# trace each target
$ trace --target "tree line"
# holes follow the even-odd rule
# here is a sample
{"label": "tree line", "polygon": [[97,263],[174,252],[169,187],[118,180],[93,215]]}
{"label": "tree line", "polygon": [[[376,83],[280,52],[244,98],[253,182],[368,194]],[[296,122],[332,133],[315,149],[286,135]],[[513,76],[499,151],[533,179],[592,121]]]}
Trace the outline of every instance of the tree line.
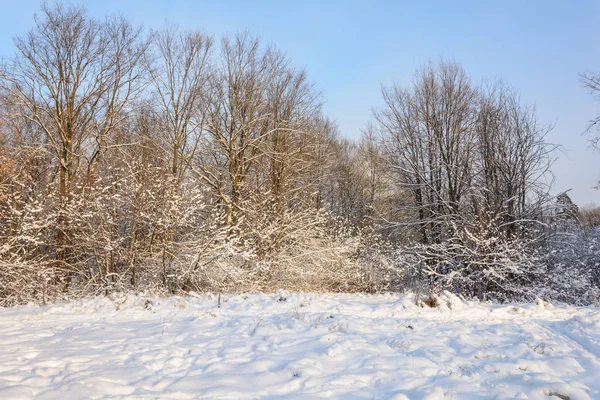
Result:
{"label": "tree line", "polygon": [[357,142],[346,140],[322,110],[323,97],[304,70],[296,68],[286,54],[247,32],[220,38],[168,24],[159,30],[146,31],[122,17],[91,18],[82,6],[44,5],[30,33],[15,39],[15,55],[2,63],[0,74],[0,304],[51,301],[72,296],[102,294],[117,290],[139,290],[162,294],[196,291],[254,292],[282,288],[306,291],[453,291],[465,296],[503,301],[539,297],[584,304],[597,302],[599,282],[595,213],[581,213],[565,194],[553,197],[551,168],[558,148],[544,139],[551,127],[538,123],[535,109],[522,104],[516,91],[501,81],[472,82],[458,62],[440,60],[426,64],[416,72],[411,86],[394,84],[381,90],[384,102]]}

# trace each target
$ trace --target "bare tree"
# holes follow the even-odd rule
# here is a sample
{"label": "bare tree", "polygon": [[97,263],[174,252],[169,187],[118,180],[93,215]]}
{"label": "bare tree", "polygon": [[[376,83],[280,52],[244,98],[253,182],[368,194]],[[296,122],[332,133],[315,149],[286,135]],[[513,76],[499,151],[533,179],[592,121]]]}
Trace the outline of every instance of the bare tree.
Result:
{"label": "bare tree", "polygon": [[474,101],[477,95],[461,66],[457,63],[441,61],[438,65],[430,63],[418,72],[412,89],[406,89],[396,85],[382,90],[386,108],[374,112],[384,137],[383,144],[387,158],[399,188],[411,193],[412,202],[400,206],[416,215],[411,223],[420,226],[422,243],[439,243],[446,235],[442,228],[459,213],[463,197],[470,189],[475,114]]}
{"label": "bare tree", "polygon": [[549,194],[552,178],[550,169],[555,159],[554,153],[557,147],[546,142],[544,138],[552,127],[540,126],[536,118],[535,109],[521,105],[517,94],[501,81],[483,87],[480,99],[476,130],[477,136],[476,171],[473,183],[477,188],[478,196],[473,199],[474,214],[481,219],[488,217],[501,218],[503,231],[511,237],[517,233],[518,226],[525,221],[539,220],[547,210],[544,209],[552,198]]}
{"label": "bare tree", "polygon": [[213,76],[205,130],[206,137],[196,158],[194,170],[213,190],[220,204],[224,206],[227,225],[234,225],[244,211],[244,202],[256,195],[269,193],[276,203],[293,187],[286,179],[292,172],[301,170],[302,155],[310,142],[307,138],[310,134],[311,120],[318,116],[319,108],[311,85],[307,84],[304,72],[294,71],[289,65],[289,60],[281,53],[270,47],[263,48],[258,40],[246,34],[240,34],[232,38],[222,39],[222,60]]}
{"label": "bare tree", "polygon": [[197,147],[204,127],[205,113],[207,107],[205,103],[209,101],[208,85],[211,74],[210,56],[213,39],[198,31],[180,32],[176,26],[168,25],[155,35],[147,60],[155,93],[154,100],[156,104],[155,109],[163,122],[166,150],[171,161],[171,172],[177,181],[181,181],[187,169],[187,159],[192,158]]}
{"label": "bare tree", "polygon": [[[42,14],[36,17],[36,27],[24,37],[15,39],[17,56],[1,68],[3,89],[13,97],[16,104],[22,108],[24,117],[39,127],[50,141],[59,169],[59,195],[61,207],[71,199],[79,174],[84,171],[85,181],[91,182],[99,160],[107,149],[106,139],[126,117],[130,102],[142,89],[144,81],[141,77],[140,61],[147,44],[141,39],[141,30],[133,27],[123,18],[117,17],[101,22],[88,18],[84,8],[59,4],[54,6],[42,5]],[[67,218],[62,210],[57,237],[58,257],[65,259],[64,246],[68,243]]]}
{"label": "bare tree", "polygon": [[[600,74],[595,73],[588,71],[580,75],[581,83],[585,89],[589,90],[590,94],[594,95],[600,99]],[[600,114],[589,121],[588,132],[595,128],[597,128],[600,121]],[[594,147],[597,147],[600,141],[600,137],[596,137],[590,140]]]}
{"label": "bare tree", "polygon": [[410,250],[434,285],[449,285],[454,289],[472,296],[484,297],[491,293],[498,297],[522,295],[523,287],[532,283],[544,268],[534,261],[533,254],[539,247],[548,222],[552,198],[549,194],[552,178],[550,171],[556,147],[544,141],[549,128],[538,125],[534,109],[521,106],[518,96],[503,84],[497,83],[480,89],[472,86],[459,64],[443,62],[430,64],[417,73],[413,88],[405,89],[396,85],[383,91],[386,108],[375,112],[382,136],[383,151],[395,184],[411,196],[405,201],[398,197],[399,208],[407,212],[397,220],[387,221],[390,227],[414,226],[419,234],[418,245]]}

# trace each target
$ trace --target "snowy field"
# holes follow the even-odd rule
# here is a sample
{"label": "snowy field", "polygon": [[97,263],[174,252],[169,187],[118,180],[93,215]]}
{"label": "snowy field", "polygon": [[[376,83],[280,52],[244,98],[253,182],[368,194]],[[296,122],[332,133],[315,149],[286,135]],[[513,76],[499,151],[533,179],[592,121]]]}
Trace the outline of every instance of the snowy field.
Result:
{"label": "snowy field", "polygon": [[274,295],[223,296],[220,309],[215,296],[206,295],[185,298],[153,299],[133,296],[111,299],[104,298],[44,307],[26,306],[0,310],[0,399],[82,399],[86,398],[165,399],[211,398],[218,399],[342,398],[347,399],[600,399],[600,314],[598,309],[547,305],[542,302],[526,305],[493,305],[461,302],[449,295],[437,310],[414,306],[412,297],[352,295],[313,295],[280,293]]}

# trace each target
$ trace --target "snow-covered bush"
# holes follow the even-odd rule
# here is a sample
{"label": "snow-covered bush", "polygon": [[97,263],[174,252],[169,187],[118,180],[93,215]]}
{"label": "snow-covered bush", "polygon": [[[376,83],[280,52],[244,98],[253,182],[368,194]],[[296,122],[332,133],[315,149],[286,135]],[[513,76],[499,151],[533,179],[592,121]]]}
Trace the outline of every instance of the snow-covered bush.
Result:
{"label": "snow-covered bush", "polygon": [[[325,212],[306,211],[284,213],[249,227],[242,223],[234,227],[236,234],[227,235],[231,228],[214,223],[207,227],[209,234],[205,234],[206,242],[195,244],[197,250],[190,248],[179,252],[180,257],[186,253],[195,255],[188,274],[186,288],[198,291],[252,292],[261,291],[272,291],[279,288],[295,291],[345,292],[366,291],[377,291],[388,278],[385,274],[381,255],[377,256],[374,248],[365,253],[364,236],[350,231]],[[219,221],[218,215],[213,221]]]}
{"label": "snow-covered bush", "polygon": [[477,240],[469,231],[463,231],[463,235],[451,238],[444,243],[428,245],[419,245],[409,249],[409,253],[413,255],[416,262],[414,271],[416,281],[420,280],[426,287],[447,289],[467,297],[498,300],[525,299],[531,296],[527,289],[541,271],[539,265],[529,249],[521,243],[502,240],[493,237],[485,240]]}
{"label": "snow-covered bush", "polygon": [[43,199],[39,200],[31,199],[24,195],[19,194],[6,200],[0,209],[6,226],[2,236],[4,240],[0,245],[0,306],[24,303],[32,301],[42,303],[60,296],[61,287],[64,282],[61,275],[64,265],[51,261],[51,249],[46,244],[48,239],[52,237],[52,228],[56,223],[56,213],[50,213],[45,208]]}
{"label": "snow-covered bush", "polygon": [[541,298],[552,301],[558,301],[578,305],[599,304],[600,298],[600,232],[597,228],[573,230],[569,232],[557,232],[553,235],[549,239],[539,251],[538,259],[545,271],[535,286],[535,290]]}
{"label": "snow-covered bush", "polygon": [[537,298],[580,305],[598,304],[600,296],[600,231],[592,229],[573,229],[569,232],[548,230],[534,240],[526,236],[510,240],[499,235],[493,235],[485,237],[463,228],[447,241],[439,244],[413,246],[404,250],[404,259],[410,256],[414,264],[409,269],[413,288],[434,293],[445,290],[468,297],[497,301],[532,301]]}

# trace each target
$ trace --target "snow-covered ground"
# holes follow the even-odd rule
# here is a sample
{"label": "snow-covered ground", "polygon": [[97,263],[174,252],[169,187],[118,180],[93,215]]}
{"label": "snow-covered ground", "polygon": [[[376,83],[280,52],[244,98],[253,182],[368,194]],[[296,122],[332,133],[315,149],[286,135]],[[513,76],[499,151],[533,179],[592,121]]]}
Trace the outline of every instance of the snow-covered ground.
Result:
{"label": "snow-covered ground", "polygon": [[217,297],[208,295],[184,298],[152,299],[132,295],[113,299],[102,298],[44,307],[26,306],[0,310],[0,399],[32,398],[61,400],[90,398],[165,399],[209,398],[214,399],[262,398],[431,399],[600,399],[600,314],[598,309],[548,305],[541,302],[528,305],[493,305],[459,301],[450,295],[438,309],[416,307],[411,296],[327,295],[291,294],[281,292],[275,295],[223,296],[217,309]]}

